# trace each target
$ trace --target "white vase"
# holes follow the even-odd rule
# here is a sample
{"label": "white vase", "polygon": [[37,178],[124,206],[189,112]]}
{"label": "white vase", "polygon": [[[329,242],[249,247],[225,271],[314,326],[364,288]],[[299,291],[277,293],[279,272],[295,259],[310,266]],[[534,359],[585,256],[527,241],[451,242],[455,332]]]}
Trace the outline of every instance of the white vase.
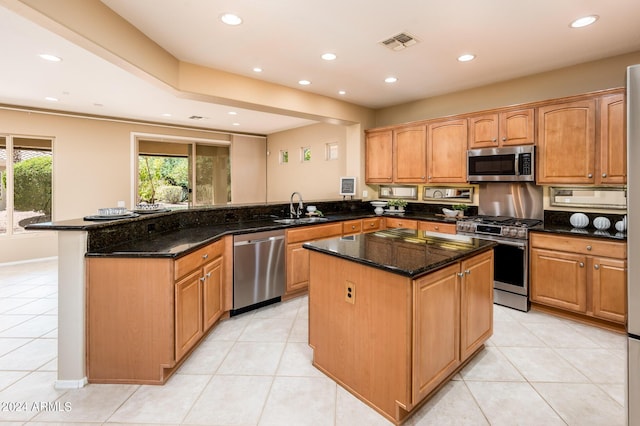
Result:
{"label": "white vase", "polygon": [[374,211],[376,215],[381,215],[385,212],[384,211],[383,207],[379,206],[375,208]]}
{"label": "white vase", "polygon": [[598,217],[594,219],[593,224],[596,229],[601,230],[607,230],[611,225],[611,223],[609,219],[605,217]]}
{"label": "white vase", "polygon": [[571,215],[570,220],[571,225],[575,228],[582,228],[586,227],[589,223],[589,219],[588,216],[583,213],[575,213]]}

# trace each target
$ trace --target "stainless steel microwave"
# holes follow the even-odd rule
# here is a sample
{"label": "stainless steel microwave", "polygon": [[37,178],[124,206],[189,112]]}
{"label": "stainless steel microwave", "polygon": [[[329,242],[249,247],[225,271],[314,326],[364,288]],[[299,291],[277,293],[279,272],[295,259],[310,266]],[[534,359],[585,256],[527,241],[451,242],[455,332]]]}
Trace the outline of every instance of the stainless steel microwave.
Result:
{"label": "stainless steel microwave", "polygon": [[535,146],[514,146],[512,147],[477,149],[467,151],[467,170],[469,182],[507,182],[512,181],[531,182],[535,181]]}

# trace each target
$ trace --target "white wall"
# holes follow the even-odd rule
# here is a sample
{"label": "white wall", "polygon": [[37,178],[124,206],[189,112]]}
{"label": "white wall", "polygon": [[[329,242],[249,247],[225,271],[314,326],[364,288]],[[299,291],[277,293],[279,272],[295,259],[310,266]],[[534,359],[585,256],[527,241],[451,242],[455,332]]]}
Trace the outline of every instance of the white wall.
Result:
{"label": "white wall", "polygon": [[[323,124],[312,125],[269,135],[267,143],[268,152],[267,161],[267,198],[268,202],[289,202],[291,194],[295,191],[300,192],[305,202],[316,200],[332,200],[339,199],[339,176],[346,176],[347,166],[347,127],[339,125]],[[325,156],[326,143],[338,143],[339,156],[337,160],[327,160]],[[311,160],[307,162],[301,161],[300,152],[301,147],[309,147],[311,151]],[[280,165],[279,155],[281,150],[287,150],[289,154],[289,163]]]}

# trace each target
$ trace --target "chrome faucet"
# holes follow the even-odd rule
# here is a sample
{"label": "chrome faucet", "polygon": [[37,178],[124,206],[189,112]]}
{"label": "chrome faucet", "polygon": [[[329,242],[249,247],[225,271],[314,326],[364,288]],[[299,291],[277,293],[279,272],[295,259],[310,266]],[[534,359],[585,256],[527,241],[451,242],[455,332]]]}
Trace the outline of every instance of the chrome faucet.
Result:
{"label": "chrome faucet", "polygon": [[[303,203],[303,201],[300,193],[298,192],[294,192],[291,194],[290,203],[290,217],[292,218],[294,217],[299,218],[302,213],[304,208]],[[298,196],[299,200],[297,209],[294,208],[293,200],[296,193]]]}

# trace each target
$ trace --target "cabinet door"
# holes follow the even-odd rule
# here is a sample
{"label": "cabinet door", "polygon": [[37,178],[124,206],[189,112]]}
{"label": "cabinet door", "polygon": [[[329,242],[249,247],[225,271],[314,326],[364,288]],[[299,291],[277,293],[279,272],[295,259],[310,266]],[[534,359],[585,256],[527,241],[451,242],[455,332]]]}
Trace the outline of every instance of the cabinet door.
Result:
{"label": "cabinet door", "polygon": [[606,184],[621,184],[626,183],[626,171],[627,167],[626,148],[625,109],[625,98],[623,94],[602,97],[600,105],[600,148],[599,152],[600,158],[600,171],[599,178],[601,183]]}
{"label": "cabinet door", "polygon": [[303,248],[303,243],[296,243],[294,244],[288,244],[286,261],[287,265],[286,290],[287,293],[304,290],[308,289],[309,275],[309,254],[308,250]]}
{"label": "cabinet door", "polygon": [[531,248],[531,270],[530,297],[531,301],[582,313],[586,313],[586,256],[577,254],[542,249]]}
{"label": "cabinet door", "polygon": [[364,233],[377,231],[381,229],[382,225],[382,218],[378,217],[378,218],[363,219],[362,222],[362,232]]}
{"label": "cabinet door", "polygon": [[622,260],[594,257],[593,262],[592,288],[593,290],[593,315],[597,317],[625,324],[626,320],[627,302],[627,281],[626,262]]}
{"label": "cabinet door", "polygon": [[469,130],[469,141],[468,145],[469,149],[488,148],[498,147],[499,143],[498,137],[499,133],[499,122],[498,113],[468,118]]}
{"label": "cabinet door", "polygon": [[493,333],[493,279],[494,275],[493,266],[493,252],[492,250],[462,262],[461,271],[464,275],[461,285],[461,333],[460,337],[461,343],[461,360],[463,361],[476,351]]}
{"label": "cabinet door", "polygon": [[414,127],[402,128],[394,131],[394,182],[405,183],[413,183],[426,182],[426,126],[416,126]]}
{"label": "cabinet door", "polygon": [[390,183],[393,179],[393,132],[389,130],[387,131],[371,132],[366,135],[365,148],[365,181],[371,183]]}
{"label": "cabinet door", "polygon": [[460,364],[459,352],[460,324],[460,279],[457,275],[461,264],[457,263],[414,281],[414,303],[413,368],[413,403],[419,401],[427,395]]}
{"label": "cabinet door", "polygon": [[223,269],[223,257],[219,257],[206,265],[203,270],[204,277],[203,286],[203,326],[205,332],[219,319],[223,312],[223,282],[224,278]]}
{"label": "cabinet door", "polygon": [[535,139],[534,126],[535,128],[534,113],[534,109],[528,109],[504,112],[500,114],[500,146],[527,145],[534,144]]}
{"label": "cabinet door", "polygon": [[416,220],[407,219],[396,217],[385,217],[385,228],[397,228],[416,229],[417,231],[418,225],[418,221]]}
{"label": "cabinet door", "polygon": [[466,159],[467,145],[467,119],[461,119],[434,123],[428,125],[428,153],[427,157],[428,173],[428,183],[459,183],[467,181]]}
{"label": "cabinet door", "polygon": [[539,108],[538,116],[539,124],[538,156],[537,161],[538,168],[537,183],[549,184],[554,183],[581,183],[586,184],[595,182],[595,100],[585,100],[564,104],[557,104]]}
{"label": "cabinet door", "polygon": [[175,284],[175,341],[176,361],[180,359],[199,339],[203,334],[202,318],[201,271],[199,268],[198,270],[188,275],[183,279]]}

